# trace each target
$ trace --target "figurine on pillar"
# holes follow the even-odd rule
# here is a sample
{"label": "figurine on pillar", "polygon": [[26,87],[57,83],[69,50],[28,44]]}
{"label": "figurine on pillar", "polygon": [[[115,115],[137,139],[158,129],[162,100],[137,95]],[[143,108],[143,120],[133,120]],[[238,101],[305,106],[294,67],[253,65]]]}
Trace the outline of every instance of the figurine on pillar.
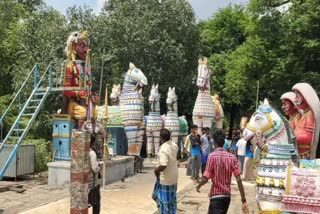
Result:
{"label": "figurine on pillar", "polygon": [[92,83],[91,79],[90,54],[89,43],[90,43],[88,35],[86,31],[81,32],[72,32],[69,37],[67,41],[67,45],[66,49],[67,55],[67,59],[64,70],[65,71],[64,78],[64,89],[63,94],[66,99],[66,105],[65,109],[66,113],[77,120],[77,128],[80,129],[82,125],[87,118],[91,119],[93,117],[92,112],[94,112],[94,106],[99,103],[100,99],[98,96],[94,95],[91,96],[91,89]]}
{"label": "figurine on pillar", "polygon": [[299,121],[300,121],[301,117],[301,115],[298,110],[294,101],[296,96],[294,92],[287,92],[283,94],[280,99],[281,99],[282,103],[282,109],[284,113],[288,116],[289,116],[289,122],[293,130],[295,130]]}
{"label": "figurine on pillar", "polygon": [[320,125],[320,103],[318,95],[315,91],[309,84],[305,83],[298,83],[292,88],[296,95],[294,101],[296,104],[298,109],[302,114],[301,118],[296,127],[294,131],[297,139],[299,157],[303,159],[314,159],[319,157],[319,150],[318,145]]}

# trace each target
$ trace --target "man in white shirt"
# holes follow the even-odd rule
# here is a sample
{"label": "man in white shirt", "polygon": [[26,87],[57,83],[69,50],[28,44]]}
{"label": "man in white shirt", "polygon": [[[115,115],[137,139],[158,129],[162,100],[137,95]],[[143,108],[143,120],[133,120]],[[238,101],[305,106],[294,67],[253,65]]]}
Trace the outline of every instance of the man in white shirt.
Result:
{"label": "man in white shirt", "polygon": [[241,175],[243,173],[243,169],[245,157],[246,149],[246,145],[247,141],[246,141],[242,138],[239,140],[238,141],[236,145],[237,147],[238,160],[239,162],[239,167],[241,171]]}
{"label": "man in white shirt", "polygon": [[160,133],[161,142],[163,142],[160,147],[158,154],[158,167],[154,171],[157,178],[157,181],[154,193],[154,199],[157,203],[158,209],[160,214],[175,214],[177,208],[176,193],[177,189],[178,173],[177,156],[178,148],[176,144],[171,141],[171,132],[167,129],[162,129]]}

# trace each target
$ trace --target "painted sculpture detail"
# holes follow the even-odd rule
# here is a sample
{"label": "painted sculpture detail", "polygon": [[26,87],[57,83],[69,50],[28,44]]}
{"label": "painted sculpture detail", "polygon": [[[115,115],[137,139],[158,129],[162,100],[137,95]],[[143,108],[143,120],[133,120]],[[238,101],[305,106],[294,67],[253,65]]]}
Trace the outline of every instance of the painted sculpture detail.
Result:
{"label": "painted sculpture detail", "polygon": [[155,85],[152,86],[149,98],[149,103],[150,107],[148,119],[146,124],[147,140],[147,153],[149,158],[152,157],[156,156],[158,152],[160,143],[160,132],[163,126],[163,125],[160,113],[160,97],[161,97],[158,90],[158,83],[155,87]]}
{"label": "painted sculpture detail", "polygon": [[263,104],[259,106],[258,110],[253,114],[244,132],[244,139],[248,140],[253,137],[252,143],[256,143],[257,147],[254,155],[255,159],[259,161],[258,168],[258,175],[256,180],[257,188],[257,200],[261,213],[280,213],[280,208],[282,199],[285,192],[285,186],[286,172],[288,165],[292,163],[292,160],[296,159],[295,144],[295,138],[290,125],[287,120],[278,113],[269,104],[266,99]]}
{"label": "painted sculpture detail", "polygon": [[169,88],[166,101],[168,111],[166,116],[165,119],[165,125],[164,127],[171,131],[171,134],[172,142],[175,142],[178,146],[178,141],[180,130],[180,124],[178,116],[177,97],[175,93],[175,87],[171,88],[170,86]]}
{"label": "painted sculpture detail", "polygon": [[198,93],[193,111],[193,123],[197,125],[200,131],[202,127],[211,127],[215,114],[214,104],[212,98],[210,94],[210,74],[211,72],[207,66],[207,58],[203,59],[205,60],[199,59],[199,61],[197,82],[198,90],[199,88]]}
{"label": "painted sculpture detail", "polygon": [[296,126],[295,130],[295,134],[297,138],[298,150],[300,158],[312,159],[320,157],[320,152],[318,146],[319,135],[320,127],[320,102],[318,97],[315,91],[309,84],[305,83],[298,83],[292,88],[296,95],[295,100],[294,100],[300,112],[302,112],[302,116]]}
{"label": "painted sculpture detail", "polygon": [[214,118],[215,128],[220,129],[224,128],[223,127],[224,112],[222,106],[220,102],[220,98],[219,95],[214,95],[213,97],[212,95],[212,100],[214,104],[215,114],[214,113]]}
{"label": "painted sculpture detail", "polygon": [[294,100],[295,98],[295,93],[293,92],[288,92],[284,94],[280,98],[282,102],[282,108],[284,112],[288,117],[289,115],[289,122],[293,130],[295,130],[300,119],[301,119],[301,115],[296,107]]}
{"label": "painted sculpture detail", "polygon": [[147,84],[147,79],[143,73],[140,69],[136,68],[134,64],[130,63],[129,68],[126,74],[120,99],[121,114],[123,123],[125,128],[125,132],[128,140],[128,155],[135,155],[139,156],[141,149],[143,140],[144,130],[143,118],[144,114],[144,108],[143,103],[144,99],[142,95],[139,91]]}
{"label": "painted sculpture detail", "polygon": [[99,103],[99,96],[92,96],[91,100],[87,100],[90,98],[91,86],[92,82],[91,81],[90,54],[89,43],[90,43],[88,35],[85,31],[83,32],[74,32],[68,37],[66,51],[67,49],[67,60],[65,65],[64,88],[63,94],[66,99],[67,103],[67,107],[66,111],[71,117],[76,119],[78,124],[79,130],[87,117],[92,119],[93,115],[87,115],[88,113],[91,114],[94,112],[94,105]]}

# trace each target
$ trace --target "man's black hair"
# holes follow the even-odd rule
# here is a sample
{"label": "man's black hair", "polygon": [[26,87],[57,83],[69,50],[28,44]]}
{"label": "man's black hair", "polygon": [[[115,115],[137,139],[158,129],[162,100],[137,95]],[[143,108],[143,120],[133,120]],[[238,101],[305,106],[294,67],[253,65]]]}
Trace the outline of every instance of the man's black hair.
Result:
{"label": "man's black hair", "polygon": [[160,137],[163,142],[169,141],[171,138],[171,133],[167,128],[166,130],[165,128],[161,130],[160,133]]}
{"label": "man's black hair", "polygon": [[194,124],[192,124],[190,128],[192,129],[197,128],[198,128],[198,126]]}
{"label": "man's black hair", "polygon": [[225,142],[225,135],[223,131],[221,130],[216,130],[214,133],[214,137],[213,135],[215,143],[220,147],[224,147],[223,146]]}

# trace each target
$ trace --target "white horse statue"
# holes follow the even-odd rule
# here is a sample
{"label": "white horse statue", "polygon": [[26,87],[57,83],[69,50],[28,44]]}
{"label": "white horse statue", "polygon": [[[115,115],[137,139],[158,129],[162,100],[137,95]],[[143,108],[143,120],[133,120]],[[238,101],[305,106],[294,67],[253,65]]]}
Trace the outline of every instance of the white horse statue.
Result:
{"label": "white horse statue", "polygon": [[178,147],[178,140],[180,132],[180,124],[178,116],[177,97],[175,91],[175,87],[171,88],[170,86],[169,88],[166,101],[168,111],[165,120],[165,128],[171,131],[171,138],[173,143],[174,141],[177,145]]}
{"label": "white horse statue", "polygon": [[150,107],[149,114],[146,126],[147,136],[147,153],[149,158],[156,156],[158,152],[160,143],[160,132],[163,126],[163,125],[160,113],[160,97],[161,97],[158,90],[158,84],[156,85],[152,85],[152,86],[149,98],[149,103]]}
{"label": "white horse statue", "polygon": [[285,192],[285,186],[286,172],[288,165],[297,158],[296,153],[296,143],[294,134],[288,121],[273,108],[269,104],[266,98],[263,103],[252,116],[244,131],[244,139],[249,140],[252,138],[251,142],[257,146],[254,157],[258,163],[258,175],[256,180],[257,188],[257,194],[256,198],[260,211],[264,213],[281,213],[280,208],[282,199]]}
{"label": "white horse statue", "polygon": [[199,63],[198,68],[198,75],[197,79],[198,93],[193,111],[193,123],[198,126],[199,133],[202,130],[200,129],[204,127],[208,127],[210,128],[213,122],[215,114],[214,104],[210,93],[210,78],[211,72],[207,66],[207,58],[203,58],[205,59],[203,60],[200,58],[198,62]]}
{"label": "white horse statue", "polygon": [[139,68],[136,68],[134,64],[130,63],[129,68],[126,74],[120,99],[120,103],[122,120],[124,125],[126,134],[128,141],[128,155],[134,155],[139,156],[140,154],[143,140],[144,130],[143,120],[144,114],[144,108],[143,103],[144,99],[142,95],[140,90],[144,86],[148,84],[147,79],[143,73]]}
{"label": "white horse statue", "polygon": [[110,95],[111,103],[112,106],[118,106],[120,103],[121,88],[121,84],[113,84],[113,86],[112,91]]}
{"label": "white horse statue", "polygon": [[[110,127],[123,127],[121,115],[120,102],[121,89],[121,85],[119,84],[113,84],[113,86],[112,91],[110,95],[111,103],[112,105],[108,107],[107,115],[105,116],[105,105],[99,106],[95,109],[97,109],[97,120],[99,121],[103,121],[104,125]],[[105,120],[108,119],[107,121],[107,125]]]}

